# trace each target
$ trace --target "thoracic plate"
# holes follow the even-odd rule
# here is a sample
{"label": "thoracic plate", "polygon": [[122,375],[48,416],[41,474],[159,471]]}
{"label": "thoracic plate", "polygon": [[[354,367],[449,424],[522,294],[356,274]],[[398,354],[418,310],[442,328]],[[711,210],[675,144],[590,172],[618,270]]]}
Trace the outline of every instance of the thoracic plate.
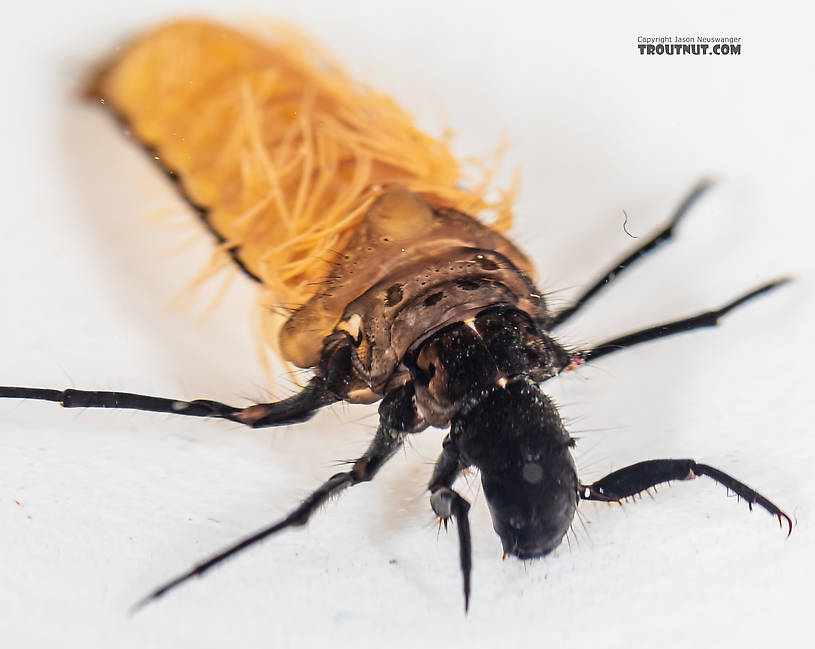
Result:
{"label": "thoracic plate", "polygon": [[362,225],[331,270],[329,278],[319,292],[290,317],[281,332],[280,345],[285,358],[301,368],[318,365],[325,337],[336,331],[345,331],[354,341],[353,365],[357,373],[375,393],[380,393],[408,349],[437,330],[451,323],[474,317],[481,309],[498,304],[513,305],[529,314],[537,322],[544,323],[548,317],[544,301],[529,277],[532,268],[528,259],[506,238],[466,214],[447,208],[434,208],[419,196],[398,185],[390,187],[371,207]]}

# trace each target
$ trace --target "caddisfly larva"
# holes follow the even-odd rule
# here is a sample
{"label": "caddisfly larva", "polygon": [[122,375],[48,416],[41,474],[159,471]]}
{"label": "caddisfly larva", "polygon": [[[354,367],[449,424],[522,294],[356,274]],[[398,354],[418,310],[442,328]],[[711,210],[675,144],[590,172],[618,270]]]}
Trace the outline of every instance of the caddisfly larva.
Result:
{"label": "caddisfly larva", "polygon": [[[533,263],[502,233],[510,223],[508,195],[490,203],[485,183],[470,190],[461,187],[459,166],[444,143],[422,133],[390,99],[353,83],[322,54],[292,36],[274,45],[207,22],[187,21],[170,24],[133,41],[96,78],[91,91],[128,124],[137,139],[151,149],[236,262],[260,284],[263,303],[295,305],[285,322],[271,315],[263,332],[284,360],[315,372],[305,388],[286,400],[240,407],[203,399],[189,401],[121,392],[2,387],[0,397],[55,401],[66,407],[120,408],[224,419],[258,428],[305,421],[323,406],[340,401],[370,403],[381,400],[379,427],[367,451],[346,471],[332,476],[286,517],[248,537],[152,592],[146,603],[254,543],[287,527],[303,525],[321,504],[344,488],[370,480],[410,435],[432,426],[450,428],[429,483],[431,508],[443,520],[456,519],[466,608],[470,594],[471,546],[468,517],[469,503],[452,487],[463,468],[478,467],[495,529],[506,553],[522,559],[543,556],[560,544],[581,500],[617,501],[667,481],[707,476],[793,527],[789,516],[767,498],[719,469],[688,459],[652,459],[622,468],[591,484],[580,483],[571,452],[575,443],[540,384],[560,373],[627,347],[692,329],[712,326],[733,309],[787,281],[770,281],[719,308],[630,333],[586,349],[568,350],[551,334],[629,266],[667,240],[708,183],[699,184],[677,210],[667,226],[605,272],[571,306],[553,312],[534,282]],[[476,217],[487,208],[498,215],[489,226]]]}

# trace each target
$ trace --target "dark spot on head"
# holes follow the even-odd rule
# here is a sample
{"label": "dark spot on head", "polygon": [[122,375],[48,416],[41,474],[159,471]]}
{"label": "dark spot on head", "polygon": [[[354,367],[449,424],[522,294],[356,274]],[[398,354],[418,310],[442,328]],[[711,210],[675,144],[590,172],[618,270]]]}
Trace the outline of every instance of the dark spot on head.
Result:
{"label": "dark spot on head", "polygon": [[442,300],[444,296],[444,292],[436,292],[427,297],[422,304],[426,307],[431,307],[435,305]]}
{"label": "dark spot on head", "polygon": [[496,270],[499,268],[498,264],[491,260],[484,257],[476,258],[475,262],[483,269],[489,271]]}
{"label": "dark spot on head", "polygon": [[461,289],[466,291],[470,291],[475,290],[480,287],[480,282],[474,280],[460,279],[456,281],[456,286]]}
{"label": "dark spot on head", "polygon": [[382,241],[386,243],[388,243],[390,242],[390,238],[386,237],[383,237]]}
{"label": "dark spot on head", "polygon": [[387,289],[386,294],[384,301],[386,307],[392,307],[398,304],[403,298],[402,285],[397,283],[391,286]]}

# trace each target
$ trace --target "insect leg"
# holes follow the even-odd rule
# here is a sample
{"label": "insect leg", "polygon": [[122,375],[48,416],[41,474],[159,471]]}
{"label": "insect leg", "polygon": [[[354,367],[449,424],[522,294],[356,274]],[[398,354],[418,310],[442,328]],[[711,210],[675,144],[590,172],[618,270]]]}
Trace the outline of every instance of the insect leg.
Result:
{"label": "insect leg", "polygon": [[154,590],[134,606],[134,612],[190,579],[202,575],[224,560],[272,535],[290,527],[304,526],[316,510],[330,498],[337,495],[347,487],[370,481],[384,464],[402,445],[405,438],[415,427],[415,409],[413,418],[398,419],[405,414],[409,414],[413,398],[412,385],[408,385],[389,394],[380,406],[380,422],[375,436],[365,453],[354,462],[350,471],[335,474],[314,491],[295,509],[283,519],[254,533]]}
{"label": "insect leg", "polygon": [[700,476],[707,476],[747,501],[750,509],[755,503],[778,518],[779,525],[783,527],[782,518],[786,521],[790,534],[792,530],[792,522],[789,516],[768,499],[748,486],[716,468],[687,459],[659,459],[640,462],[620,469],[589,485],[580,485],[580,497],[585,500],[613,502],[632,496],[658,484],[674,480],[688,480]]}
{"label": "insect leg", "polygon": [[321,407],[335,402],[340,399],[325,387],[325,382],[316,376],[297,394],[277,402],[256,404],[243,408],[238,408],[216,401],[200,399],[188,401],[123,392],[78,390],[72,389],[60,390],[20,387],[0,387],[0,398],[16,398],[57,402],[65,408],[102,408],[125,409],[200,417],[223,418],[256,428],[294,423],[307,420]]}
{"label": "insect leg", "polygon": [[472,546],[468,515],[471,504],[451,488],[456,479],[461,471],[467,468],[454,444],[448,436],[445,440],[443,450],[436,463],[429,487],[431,494],[430,502],[434,511],[446,525],[450,517],[455,517],[458,531],[460,555],[460,564],[463,580],[463,588],[465,603],[465,613],[468,609],[470,593],[470,580],[472,564]]}
{"label": "insect leg", "polygon": [[613,352],[638,344],[699,328],[715,326],[719,324],[719,319],[732,310],[750,300],[788,282],[790,278],[781,278],[763,285],[735,299],[718,309],[704,312],[694,316],[654,326],[618,337],[602,343],[591,349],[578,352],[577,357],[584,362],[592,361]]}
{"label": "insect leg", "polygon": [[696,201],[709,189],[712,184],[710,180],[703,180],[690,192],[676,210],[666,226],[628,255],[617,262],[606,272],[570,306],[555,314],[551,327],[555,327],[563,323],[577,312],[591,299],[624,271],[642,257],[673,238],[674,229]]}

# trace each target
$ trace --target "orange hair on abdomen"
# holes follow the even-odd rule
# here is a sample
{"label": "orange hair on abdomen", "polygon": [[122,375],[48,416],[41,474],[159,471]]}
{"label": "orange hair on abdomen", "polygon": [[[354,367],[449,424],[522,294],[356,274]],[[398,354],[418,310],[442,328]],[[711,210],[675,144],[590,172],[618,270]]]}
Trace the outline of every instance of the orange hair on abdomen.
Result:
{"label": "orange hair on abdomen", "polygon": [[291,30],[281,30],[273,42],[251,37],[211,22],[190,20],[172,23],[132,40],[96,79],[91,90],[125,119],[136,138],[153,149],[164,167],[174,172],[188,200],[204,209],[207,222],[240,263],[269,290],[264,301],[290,306],[302,305],[317,291],[338,251],[342,250],[373,200],[391,183],[400,183],[436,205],[449,206],[474,215],[489,209],[495,216],[492,227],[502,232],[511,225],[510,196],[502,193],[493,203],[486,198],[487,178],[470,189],[460,187],[460,168],[445,142],[421,132],[393,100],[353,81],[316,46]]}

